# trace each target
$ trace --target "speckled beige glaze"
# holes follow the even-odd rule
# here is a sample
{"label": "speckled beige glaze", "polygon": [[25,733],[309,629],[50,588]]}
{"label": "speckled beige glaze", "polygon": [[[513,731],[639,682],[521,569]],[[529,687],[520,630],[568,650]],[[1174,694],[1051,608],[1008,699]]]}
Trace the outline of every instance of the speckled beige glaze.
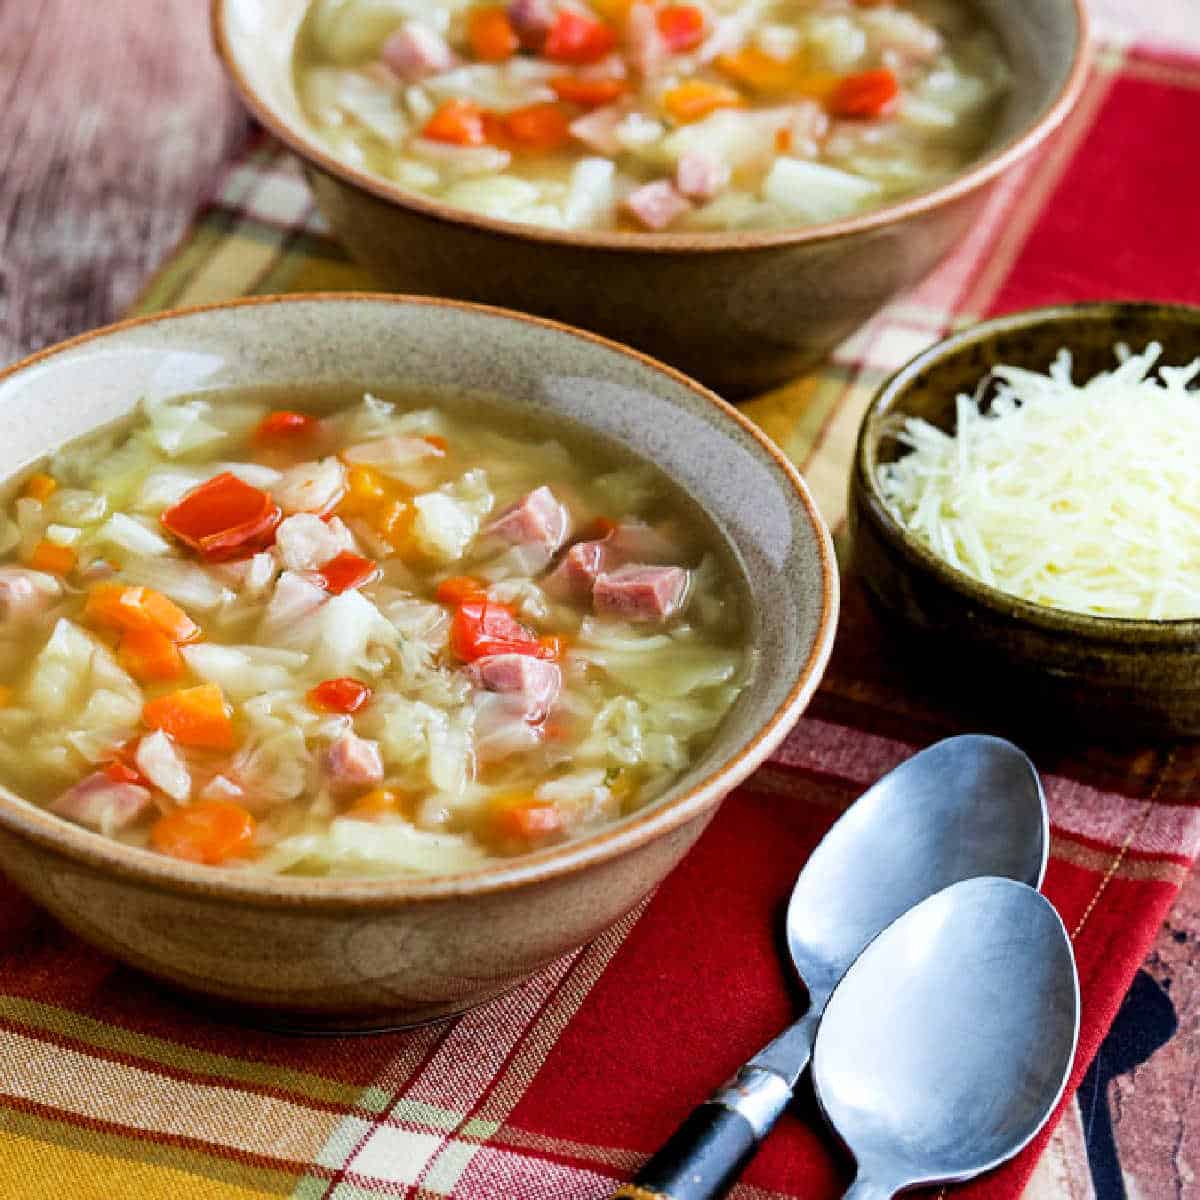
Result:
{"label": "speckled beige glaze", "polygon": [[728,233],[667,233],[561,232],[468,214],[341,163],[327,152],[307,126],[298,106],[291,80],[291,47],[309,0],[212,0],[216,46],[245,102],[262,122],[304,159],[322,212],[353,254],[388,288],[507,305],[593,329],[655,354],[728,395],[741,395],[782,382],[819,360],[891,297],[925,276],[968,229],[1001,174],[1032,151],[1063,121],[1082,87],[1086,61],[1086,23],[1081,0],[1041,0],[1036,4],[976,0],[1000,38],[1016,74],[1010,99],[989,145],[976,163],[944,186],[849,220],[795,230]]}
{"label": "speckled beige glaze", "polygon": [[66,924],[123,960],[188,990],[259,1009],[267,1021],[347,1028],[428,1020],[476,1004],[601,931],[652,889],[698,838],[722,798],[778,744],[804,708],[824,671],[836,624],[837,576],[829,536],[800,477],[773,444],[729,406],[676,372],[591,335],[514,314],[415,297],[332,295],[245,301],[124,323],[48,350],[0,374],[0,479],[17,475],[61,443],[128,415],[141,396],[265,384],[360,382],[364,385],[482,390],[538,411],[567,417],[659,465],[700,504],[724,536],[746,579],[757,663],[752,680],[701,759],[664,798],[612,828],[568,846],[460,875],[379,881],[258,877],[183,863],[101,838],[0,789],[0,867]]}
{"label": "speckled beige glaze", "polygon": [[956,394],[971,392],[998,362],[1046,371],[1061,346],[1072,350],[1076,383],[1114,365],[1113,345],[1123,342],[1139,350],[1154,339],[1164,344],[1164,363],[1182,365],[1200,354],[1200,308],[1136,303],[1102,303],[1042,309],[1008,315],[974,326],[934,346],[908,363],[883,386],[863,419],[851,483],[849,513],[853,552],[852,566],[874,604],[899,627],[896,644],[912,650],[924,684],[937,676],[971,704],[988,706],[1013,721],[1039,728],[1118,737],[1165,738],[1200,736],[1200,620],[1145,621],[1096,617],[1036,605],[985,585],[948,565],[891,517],[876,482],[877,464],[894,459],[901,450],[891,435],[901,417],[914,414],[950,430]]}

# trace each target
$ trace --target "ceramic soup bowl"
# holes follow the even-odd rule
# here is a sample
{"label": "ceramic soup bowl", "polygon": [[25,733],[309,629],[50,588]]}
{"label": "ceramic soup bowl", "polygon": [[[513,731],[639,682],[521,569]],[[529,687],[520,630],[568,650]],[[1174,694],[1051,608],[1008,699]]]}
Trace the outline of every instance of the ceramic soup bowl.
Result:
{"label": "ceramic soup bowl", "polygon": [[836,621],[838,583],[830,539],[799,475],[765,436],[715,396],[670,369],[590,335],[512,313],[417,298],[341,294],[245,301],[120,323],[39,354],[0,375],[0,478],[15,477],[65,442],[129,416],[142,397],[261,385],[358,384],[386,389],[481,393],[588,429],[631,458],[654,461],[709,516],[742,576],[756,665],[748,685],[707,749],[670,791],[638,813],[579,841],[456,875],[337,879],[260,875],[187,863],[103,838],[0,788],[0,869],[74,931],[115,956],[179,988],[240,1007],[277,1026],[363,1028],[429,1020],[481,1002],[599,933],[642,899],[685,854],[728,793],[778,745],[811,698],[826,664]]}
{"label": "ceramic soup bowl", "polygon": [[1040,0],[1038,4],[977,0],[977,6],[1000,40],[1014,74],[1009,98],[987,145],[958,175],[934,189],[836,223],[787,230],[711,233],[564,232],[495,219],[456,209],[341,162],[324,147],[301,113],[293,82],[292,49],[310,0],[212,0],[216,47],[245,103],[262,123],[302,158],[321,210],[349,251],[389,289],[461,298],[520,309],[592,329],[652,353],[727,395],[743,395],[778,384],[818,361],[892,297],[924,277],[972,225],[997,180],[1059,126],[1078,97],[1086,69],[1086,24],[1081,0]]}

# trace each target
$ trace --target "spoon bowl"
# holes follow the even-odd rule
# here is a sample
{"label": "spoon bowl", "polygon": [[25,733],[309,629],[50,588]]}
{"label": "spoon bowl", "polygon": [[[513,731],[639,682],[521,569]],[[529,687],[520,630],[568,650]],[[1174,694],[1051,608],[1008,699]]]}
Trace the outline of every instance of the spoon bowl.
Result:
{"label": "spoon bowl", "polygon": [[1056,911],[1036,890],[1009,879],[981,878],[960,882],[927,899],[894,922],[867,947],[836,987],[826,1008],[813,1055],[813,1082],[822,1111],[855,1158],[859,1175],[847,1196],[857,1200],[882,1200],[909,1186],[963,1181],[992,1168],[1018,1153],[1044,1125],[1061,1097],[1074,1057],[1079,1025],[1079,989],[1071,942]]}
{"label": "spoon bowl", "polygon": [[911,757],[870,787],[825,835],[796,880],[787,911],[787,938],[793,964],[810,996],[810,1008],[821,1008],[836,984],[870,940],[912,906],[953,883],[979,876],[1001,876],[1038,888],[1042,881],[1048,856],[1049,832],[1044,796],[1038,774],[1028,757],[1009,741],[988,735],[964,735],[940,741]]}

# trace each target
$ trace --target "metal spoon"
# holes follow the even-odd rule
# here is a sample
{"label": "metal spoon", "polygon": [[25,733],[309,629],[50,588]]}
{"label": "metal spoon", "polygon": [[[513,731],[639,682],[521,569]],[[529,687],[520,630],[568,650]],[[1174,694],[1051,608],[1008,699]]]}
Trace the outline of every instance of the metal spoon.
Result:
{"label": "metal spoon", "polygon": [[961,882],[920,903],[878,936],[850,968],[828,1002],[813,1054],[813,1081],[821,1108],[856,1160],[858,1172],[846,1200],[886,1200],[907,1187],[967,1180],[998,1165],[1020,1151],[1043,1126],[1060,1099],[1073,1062],[1079,1026],[1079,985],[1069,937],[1055,909],[1037,891],[1008,879],[986,878]]}
{"label": "metal spoon", "polygon": [[1043,792],[1034,766],[1018,748],[1002,739],[977,734],[944,739],[910,758],[870,787],[827,832],[796,880],[787,912],[787,937],[793,963],[810,999],[805,1013],[692,1113],[630,1183],[616,1190],[614,1197],[711,1200],[724,1194],[788,1104],[810,1057],[815,1030],[832,990],[868,942],[905,911],[950,884],[980,875],[999,875],[1039,887],[1048,855],[1048,823]]}

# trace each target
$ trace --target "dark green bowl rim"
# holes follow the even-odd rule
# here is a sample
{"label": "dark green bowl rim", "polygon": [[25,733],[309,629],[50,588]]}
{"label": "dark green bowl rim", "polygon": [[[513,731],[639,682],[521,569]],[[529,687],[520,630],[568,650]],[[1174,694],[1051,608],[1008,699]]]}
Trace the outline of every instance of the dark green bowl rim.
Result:
{"label": "dark green bowl rim", "polygon": [[1200,306],[1142,301],[1113,300],[1057,305],[1019,311],[979,322],[946,337],[909,360],[883,383],[867,408],[859,428],[851,484],[852,493],[857,492],[881,536],[904,556],[912,570],[937,578],[947,588],[1008,619],[1024,622],[1043,630],[1076,636],[1100,643],[1149,643],[1168,646],[1200,641],[1200,617],[1158,620],[1101,616],[1037,604],[983,583],[950,564],[908,531],[892,515],[878,487],[876,475],[882,420],[918,377],[937,368],[941,362],[966,347],[989,341],[995,336],[1050,323],[1092,322],[1126,316],[1156,317],[1163,324],[1195,325],[1197,332],[1197,353],[1200,357]]}

